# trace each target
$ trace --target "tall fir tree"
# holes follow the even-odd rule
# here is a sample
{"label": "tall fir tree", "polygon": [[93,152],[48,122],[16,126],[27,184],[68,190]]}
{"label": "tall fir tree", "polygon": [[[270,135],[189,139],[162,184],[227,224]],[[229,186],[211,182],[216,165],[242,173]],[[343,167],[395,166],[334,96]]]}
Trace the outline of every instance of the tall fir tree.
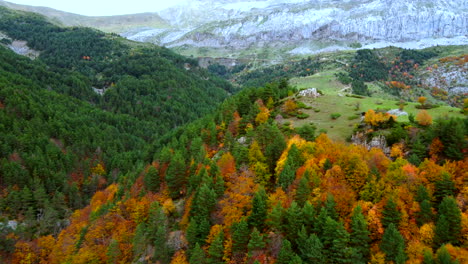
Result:
{"label": "tall fir tree", "polygon": [[153,259],[162,263],[169,263],[170,259],[170,251],[167,245],[168,233],[168,221],[166,216],[161,206],[156,202],[151,204],[150,208],[148,224],[148,232],[150,241],[154,247]]}
{"label": "tall fir tree", "polygon": [[222,264],[224,263],[223,259],[224,249],[223,243],[224,239],[224,232],[221,230],[215,237],[209,248],[208,253],[209,257],[208,258],[208,264]]}
{"label": "tall fir tree", "polygon": [[204,252],[199,243],[196,243],[195,246],[192,251],[191,255],[189,259],[189,263],[192,264],[205,264],[206,262],[206,257]]}
{"label": "tall fir tree", "polygon": [[293,246],[296,241],[297,241],[297,237],[299,232],[300,231],[303,224],[302,210],[301,209],[294,200],[286,211],[284,219],[284,225],[283,229],[287,231],[286,236],[290,241],[293,241]]}
{"label": "tall fir tree", "polygon": [[323,246],[319,238],[314,234],[308,235],[305,227],[303,226],[298,236],[298,246],[299,254],[302,259],[306,263],[326,263],[325,258],[323,254]]}
{"label": "tall fir tree", "polygon": [[355,263],[366,263],[368,259],[370,254],[370,250],[369,246],[371,241],[369,235],[371,234],[367,228],[367,222],[365,219],[360,206],[358,206],[353,210],[353,214],[351,218],[351,224],[350,245],[354,250],[356,254],[355,258]]}
{"label": "tall fir tree", "polygon": [[254,227],[255,227],[259,230],[262,231],[264,227],[266,216],[267,218],[267,200],[268,198],[264,188],[260,188],[260,190],[255,193],[252,203],[252,212],[249,216],[248,218],[248,222],[249,226]]}
{"label": "tall fir tree", "polygon": [[147,171],[144,177],[144,183],[147,190],[154,192],[158,192],[160,187],[160,179],[159,174],[157,170],[154,166],[150,166]]}
{"label": "tall fir tree", "polygon": [[385,230],[380,246],[381,250],[386,254],[386,261],[397,261],[397,256],[399,261],[406,259],[404,250],[405,248],[405,243],[403,237],[397,229],[394,223],[390,223],[388,227]]}
{"label": "tall fir tree", "polygon": [[310,234],[314,229],[314,224],[316,220],[316,216],[317,217],[315,208],[308,200],[303,207],[302,209],[303,223]]}
{"label": "tall fir tree", "polygon": [[291,261],[294,255],[291,244],[288,239],[283,239],[280,251],[279,252],[276,262],[278,264],[289,264]]}
{"label": "tall fir tree", "polygon": [[399,223],[401,219],[401,212],[398,210],[397,205],[393,198],[390,198],[387,202],[383,209],[382,215],[382,223],[385,228],[386,228],[393,223],[397,228],[399,225]]}
{"label": "tall fir tree", "polygon": [[447,196],[454,196],[455,188],[455,184],[452,179],[450,174],[443,172],[442,175],[441,179],[435,182],[435,191],[434,193],[435,201],[437,205]]}
{"label": "tall fir tree", "polygon": [[172,158],[168,168],[166,172],[166,180],[171,198],[177,198],[181,195],[186,180],[185,178],[186,170],[186,166],[183,157],[179,152],[175,152]]}
{"label": "tall fir tree", "polygon": [[421,226],[426,223],[432,222],[434,217],[434,216],[430,202],[427,200],[425,200],[420,203],[420,210],[417,214],[417,223],[420,227]]}
{"label": "tall fir tree", "polygon": [[311,189],[309,182],[310,182],[309,175],[310,174],[307,170],[305,174],[304,172],[304,176],[300,179],[298,188],[297,188],[295,196],[295,199],[300,207],[303,207],[310,195],[312,190]]}
{"label": "tall fir tree", "polygon": [[236,223],[233,224],[231,229],[232,233],[232,239],[233,241],[232,250],[235,254],[237,252],[241,252],[245,251],[248,242],[250,237],[250,231],[248,227],[247,221],[243,218],[240,222]]}
{"label": "tall fir tree", "polygon": [[249,242],[247,248],[248,246],[249,255],[252,255],[254,251],[263,249],[264,248],[266,244],[263,239],[263,235],[261,235],[259,231],[255,228],[254,228],[251,234]]}
{"label": "tall fir tree", "polygon": [[450,243],[454,245],[459,245],[461,237],[462,226],[461,225],[461,212],[457,205],[456,200],[452,197],[445,197],[442,201],[439,206],[438,215],[438,219],[436,224],[435,235],[435,243],[438,247],[443,244]]}

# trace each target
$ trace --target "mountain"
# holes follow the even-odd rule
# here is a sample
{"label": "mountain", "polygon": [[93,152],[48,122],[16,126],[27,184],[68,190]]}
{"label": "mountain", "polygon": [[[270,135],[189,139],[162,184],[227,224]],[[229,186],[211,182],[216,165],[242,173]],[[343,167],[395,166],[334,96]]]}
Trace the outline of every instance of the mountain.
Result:
{"label": "mountain", "polygon": [[344,1],[328,0],[313,1],[295,0],[243,0],[231,1],[197,0],[184,2],[159,12],[111,17],[87,17],[61,12],[56,10],[16,5],[1,1],[0,4],[23,10],[39,12],[64,25],[77,25],[95,27],[105,31],[117,33],[129,39],[145,42],[150,42],[171,48],[185,55],[244,58],[282,59],[292,56],[335,50],[362,48],[376,48],[393,45],[405,48],[421,48],[438,45],[468,44],[468,2],[464,0],[431,1],[425,0],[406,1],[400,0],[348,0]]}
{"label": "mountain", "polygon": [[200,0],[159,12],[160,16],[171,24],[173,28],[166,30],[149,29],[133,33],[123,33],[128,38],[141,41],[148,41],[171,47],[178,47],[182,50],[192,48],[212,48],[224,51],[234,50],[234,52],[246,49],[257,51],[265,49],[280,49],[291,54],[312,53],[318,50],[340,49],[372,44],[381,46],[386,44],[411,42],[407,45],[419,46],[449,43],[468,43],[466,36],[468,32],[468,1],[394,1],[372,0],[336,1],[329,0],[315,1],[239,1],[227,3],[220,1],[208,1]]}
{"label": "mountain", "polygon": [[[58,27],[41,15],[0,7],[0,188],[2,192],[0,200],[0,219],[10,218],[22,221],[25,214],[36,215],[50,219],[52,225],[47,227],[37,227],[38,232],[54,233],[60,229],[64,220],[73,210],[85,206],[95,191],[127,176],[146,160],[152,160],[161,140],[176,128],[212,112],[231,93],[235,92],[229,83],[196,66],[196,61],[176,54],[165,48],[129,41],[115,34],[107,34],[95,29],[76,27]],[[41,195],[41,202],[10,208],[10,202],[14,203],[15,196],[23,192],[27,195]],[[5,263],[1,256],[5,246],[3,237],[0,244],[0,262]],[[108,177],[101,177],[109,171]],[[4,226],[0,224],[0,234]]]}
{"label": "mountain", "polygon": [[0,0],[0,6],[2,6],[13,9],[41,14],[49,18],[51,22],[53,22],[63,26],[73,26],[92,27],[107,32],[111,32],[118,33],[127,31],[133,28],[149,27],[164,28],[169,27],[169,24],[156,13],[147,13],[126,15],[110,16],[85,16],[62,11],[46,7],[31,6],[12,3],[6,1]]}

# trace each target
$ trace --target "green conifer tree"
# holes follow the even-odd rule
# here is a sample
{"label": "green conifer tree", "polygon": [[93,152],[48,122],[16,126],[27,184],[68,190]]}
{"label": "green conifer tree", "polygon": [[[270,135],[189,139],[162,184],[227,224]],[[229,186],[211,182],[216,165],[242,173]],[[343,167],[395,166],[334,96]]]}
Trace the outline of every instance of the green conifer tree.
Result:
{"label": "green conifer tree", "polygon": [[404,255],[405,243],[403,237],[397,229],[394,223],[390,223],[388,227],[385,230],[380,247],[382,251],[386,254],[386,261],[397,261],[397,255],[400,262],[402,259],[406,259],[406,256]]}
{"label": "green conifer tree", "polygon": [[172,158],[168,168],[166,172],[166,180],[169,190],[171,198],[175,199],[180,196],[186,180],[185,175],[186,166],[183,157],[179,152],[175,152]]}
{"label": "green conifer tree", "polygon": [[246,251],[245,250],[248,242],[250,238],[250,231],[248,227],[247,220],[246,222],[243,218],[240,222],[236,223],[233,224],[231,229],[232,231],[232,239],[233,241],[232,250],[234,253]]}
{"label": "green conifer tree", "polygon": [[370,239],[369,237],[370,233],[367,227],[367,222],[365,219],[360,206],[357,206],[354,210],[351,219],[351,228],[350,241],[350,245],[354,250],[356,254],[356,263],[366,263],[369,257],[370,251],[369,247],[370,243]]}
{"label": "green conifer tree", "polygon": [[259,230],[263,230],[265,222],[265,220],[267,216],[267,200],[268,198],[264,188],[260,188],[260,190],[259,191],[255,193],[252,203],[252,213],[250,214],[248,218],[248,222],[249,226],[254,227],[255,227]]}
{"label": "green conifer tree", "polygon": [[435,245],[439,246],[443,244],[450,243],[454,245],[459,245],[461,236],[461,212],[457,205],[456,200],[452,197],[445,197],[439,206],[438,216],[438,220],[436,224],[435,235]]}
{"label": "green conifer tree", "polygon": [[196,243],[194,248],[192,251],[189,261],[190,264],[205,264],[206,262],[206,258],[205,254],[203,250],[198,243]]}
{"label": "green conifer tree", "polygon": [[436,181],[435,186],[435,190],[434,195],[436,204],[440,204],[441,201],[447,196],[453,196],[454,194],[455,189],[455,185],[451,178],[451,175],[445,172],[443,172],[442,177],[440,180]]}
{"label": "green conifer tree", "polygon": [[209,248],[208,253],[209,257],[208,260],[208,264],[220,264],[224,263],[222,257],[223,259],[224,248],[223,244],[224,238],[224,233],[222,230],[220,233],[215,236],[215,238]]}
{"label": "green conifer tree", "polygon": [[251,234],[251,236],[248,245],[249,254],[252,254],[254,251],[259,250],[264,248],[266,244],[265,243],[263,239],[263,235],[261,235],[259,231],[255,228],[254,228]]}
{"label": "green conifer tree", "polygon": [[310,182],[309,176],[309,172],[307,170],[306,172],[299,182],[299,185],[296,191],[295,198],[295,199],[300,207],[303,207],[310,195],[312,190],[311,189],[309,182]]}
{"label": "green conifer tree", "polygon": [[425,200],[420,203],[420,210],[417,214],[417,222],[419,226],[421,226],[426,223],[433,221],[434,216],[430,202],[427,200]]}
{"label": "green conifer tree", "polygon": [[279,203],[275,205],[272,210],[268,215],[268,220],[267,222],[271,229],[275,231],[281,232],[283,228],[284,209],[283,208],[280,203]]}
{"label": "green conifer tree", "polygon": [[294,255],[291,244],[287,239],[283,239],[280,251],[279,252],[276,262],[278,264],[289,264],[291,261]]}
{"label": "green conifer tree", "polygon": [[160,183],[160,179],[159,174],[157,170],[154,166],[150,166],[144,177],[144,183],[146,188],[150,191],[154,192],[158,192],[159,191]]}
{"label": "green conifer tree", "polygon": [[391,224],[393,223],[397,228],[401,219],[401,212],[398,210],[397,205],[393,198],[390,198],[384,207],[382,214],[383,215],[382,219],[382,223],[385,228],[386,228]]}

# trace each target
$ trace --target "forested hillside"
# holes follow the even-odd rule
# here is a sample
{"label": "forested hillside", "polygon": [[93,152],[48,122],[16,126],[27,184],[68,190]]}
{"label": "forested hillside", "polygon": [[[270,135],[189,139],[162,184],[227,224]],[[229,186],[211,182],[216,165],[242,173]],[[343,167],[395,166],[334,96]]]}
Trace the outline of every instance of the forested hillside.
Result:
{"label": "forested hillside", "polygon": [[[0,9],[0,30],[5,36],[0,47],[0,263],[278,263],[468,263],[468,118],[468,99],[461,97],[453,98],[456,104],[464,104],[461,109],[439,107],[442,118],[433,118],[428,111],[449,98],[424,97],[432,88],[413,78],[419,68],[442,51],[366,50],[331,60],[305,59],[294,63],[246,73],[237,79],[243,84],[256,87],[237,91],[227,82],[198,67],[195,61],[178,55],[164,48],[133,43],[89,28],[59,28],[36,15]],[[334,142],[313,123],[321,111],[303,102],[298,89],[283,78],[326,76],[322,71],[342,63],[342,59],[350,60],[347,66],[331,73],[340,82],[346,83],[354,94],[347,97],[337,95],[331,80],[325,79],[323,100],[342,98],[346,105],[357,102],[352,117],[356,124],[338,126],[339,113],[326,114],[335,127],[362,140],[359,144]],[[403,110],[407,100],[418,100],[418,114],[403,119],[369,103],[369,84],[378,82],[388,94],[405,99],[392,104]],[[41,55],[34,60],[17,54],[9,49],[17,40],[23,40]],[[467,65],[466,56],[436,58],[441,63],[462,69]],[[372,147],[366,142],[382,138],[385,144]],[[219,74],[222,70],[214,66],[209,69]],[[333,111],[345,109],[335,103]],[[282,81],[266,83],[276,77]],[[316,105],[320,98],[309,99]]]}
{"label": "forested hillside", "polygon": [[[5,231],[4,247],[9,251],[8,259],[17,264],[27,259],[32,263],[389,263],[466,263],[468,254],[467,173],[467,122],[460,119],[437,120],[432,124],[396,123],[391,119],[366,119],[362,125],[376,129],[381,125],[396,130],[408,145],[406,153],[395,147],[389,158],[378,148],[368,150],[361,146],[330,142],[325,134],[317,135],[313,126],[296,127],[277,124],[273,117],[288,110],[286,97],[294,90],[284,82],[270,84],[260,89],[248,89],[229,99],[214,114],[176,130],[161,143],[166,146],[155,155],[152,162],[136,169],[105,189],[96,192],[88,206],[73,213],[69,225],[56,236],[36,233],[28,239]],[[407,160],[410,155],[418,155],[421,161]],[[28,221],[22,228],[31,228]]]}
{"label": "forested hillside", "polygon": [[[67,85],[50,85],[53,90],[93,103],[101,108],[112,112],[128,114],[139,118],[158,122],[161,134],[176,126],[208,113],[215,106],[212,102],[219,102],[227,96],[227,92],[232,92],[232,87],[226,82],[198,68],[196,61],[178,55],[164,48],[128,42],[114,34],[106,34],[90,28],[63,28],[55,26],[36,14],[13,11],[1,7],[0,30],[14,40],[26,40],[29,47],[40,52],[38,60],[46,65],[50,71],[61,75],[61,79],[54,75],[55,83]],[[92,88],[107,90],[103,96],[99,96]]]}
{"label": "forested hillside", "polygon": [[[1,241],[0,251],[7,252],[12,246],[4,236],[7,220],[13,220],[18,224],[17,235],[26,240],[45,234],[57,234],[68,223],[67,219],[74,210],[86,206],[96,191],[104,188],[153,159],[152,154],[160,138],[170,130],[211,112],[232,90],[230,84],[197,67],[194,61],[153,45],[140,46],[114,35],[110,35],[88,28],[61,28],[49,23],[38,15],[11,11],[0,7],[0,30],[2,34],[0,49],[0,218]],[[13,53],[15,43],[20,40],[27,41],[27,45],[41,54],[35,60]]]}

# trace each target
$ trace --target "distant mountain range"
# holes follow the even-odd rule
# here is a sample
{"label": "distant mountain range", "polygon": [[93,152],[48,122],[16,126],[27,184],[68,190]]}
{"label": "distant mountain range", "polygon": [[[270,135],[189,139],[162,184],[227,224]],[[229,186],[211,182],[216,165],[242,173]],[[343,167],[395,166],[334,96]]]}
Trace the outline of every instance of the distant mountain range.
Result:
{"label": "distant mountain range", "polygon": [[224,1],[198,0],[184,3],[156,13],[150,13],[110,17],[85,17],[45,8],[34,8],[16,5],[12,7],[41,13],[65,25],[84,25],[118,33],[133,40],[153,43],[177,49],[183,53],[201,55],[209,48],[211,54],[218,54],[224,56],[231,54],[249,55],[243,51],[247,50],[259,57],[272,57],[272,53],[296,55],[339,49],[358,48],[362,46],[371,48],[392,45],[410,48],[420,48],[433,45],[468,44],[468,0],[449,0],[439,1],[417,0],[412,1],[394,0],[349,0],[345,1],[327,0],[312,1],[290,0]]}

